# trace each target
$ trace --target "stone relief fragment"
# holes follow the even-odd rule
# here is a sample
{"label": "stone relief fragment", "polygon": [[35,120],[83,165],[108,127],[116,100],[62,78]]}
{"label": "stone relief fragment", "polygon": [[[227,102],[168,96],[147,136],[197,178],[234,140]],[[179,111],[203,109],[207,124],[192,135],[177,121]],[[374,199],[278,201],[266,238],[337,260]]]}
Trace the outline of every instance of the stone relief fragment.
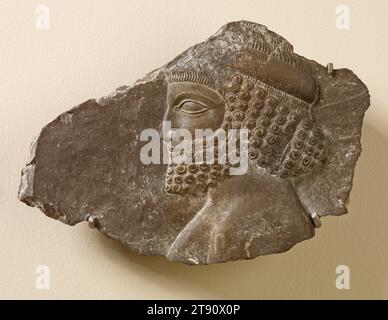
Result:
{"label": "stone relief fragment", "polygon": [[[192,264],[210,264],[242,259],[251,259],[261,255],[284,252],[303,240],[311,239],[324,216],[347,214],[346,204],[349,199],[356,162],[361,152],[360,138],[364,114],[369,106],[368,88],[348,69],[333,70],[296,54],[290,42],[259,24],[242,21],[227,24],[205,42],[193,46],[159,69],[147,75],[132,86],[123,86],[107,97],[89,100],[66,112],[44,127],[32,148],[32,161],[23,169],[18,198],[28,205],[39,208],[46,215],[69,225],[87,221],[108,237],[119,241],[133,251],[148,255],[165,255],[169,260]],[[179,161],[174,161],[177,152]]]}

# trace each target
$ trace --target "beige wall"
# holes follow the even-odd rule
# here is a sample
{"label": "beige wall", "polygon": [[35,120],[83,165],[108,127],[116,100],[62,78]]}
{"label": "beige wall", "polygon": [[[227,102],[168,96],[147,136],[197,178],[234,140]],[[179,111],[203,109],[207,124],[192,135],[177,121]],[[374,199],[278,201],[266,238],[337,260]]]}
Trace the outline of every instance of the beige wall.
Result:
{"label": "beige wall", "polygon": [[[387,192],[388,170],[388,0],[358,1],[322,1],[198,0],[111,0],[1,0],[0,5],[0,115],[1,119],[0,134],[1,147],[0,170],[0,297],[7,298],[231,298],[388,298],[388,196]],[[132,83],[149,71],[160,66],[188,47],[207,38],[227,21],[245,19],[265,24],[291,41],[297,52],[322,63],[333,62],[336,68],[346,67],[355,71],[368,86],[372,96],[372,105],[366,116],[362,138],[363,152],[357,167],[348,216],[326,218],[315,238],[297,246],[288,253],[258,258],[254,260],[202,267],[190,267],[171,263],[160,257],[145,257],[132,254],[115,242],[105,238],[84,224],[72,228],[47,218],[36,209],[29,208],[16,200],[20,171],[27,159],[30,141],[44,125],[69,108],[89,98],[107,94],[120,85]],[[41,32],[35,28],[35,8],[44,2],[51,10],[51,30]],[[51,290],[41,292],[35,288],[35,267],[47,264],[51,271]],[[335,7],[343,3],[349,5],[351,12],[351,30],[336,30]],[[339,291],[335,285],[335,267],[341,264],[349,265],[351,272],[351,289]]]}

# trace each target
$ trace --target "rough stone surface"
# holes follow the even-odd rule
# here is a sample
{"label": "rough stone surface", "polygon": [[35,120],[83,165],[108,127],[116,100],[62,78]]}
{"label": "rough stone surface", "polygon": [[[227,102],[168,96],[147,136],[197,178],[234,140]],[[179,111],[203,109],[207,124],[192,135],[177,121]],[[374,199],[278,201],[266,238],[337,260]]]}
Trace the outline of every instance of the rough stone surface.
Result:
{"label": "rough stone surface", "polygon": [[[346,204],[349,198],[355,166],[361,151],[360,140],[363,117],[369,105],[369,94],[365,85],[349,70],[341,69],[329,74],[327,68],[294,53],[292,45],[262,25],[242,21],[229,23],[208,40],[192,47],[161,68],[149,74],[130,87],[123,86],[107,97],[87,101],[64,113],[44,128],[32,147],[32,161],[23,169],[18,198],[26,204],[38,208],[48,216],[70,225],[90,220],[106,236],[118,240],[135,252],[150,255],[165,255],[168,259],[189,264],[207,264],[254,258],[260,255],[284,252],[299,242],[314,237],[314,216],[339,215],[347,213]],[[144,165],[140,160],[140,150],[147,143],[140,140],[141,131],[146,128],[162,130],[162,119],[169,120],[178,127],[194,128],[248,128],[250,133],[248,174],[228,177],[228,166],[181,167],[166,165]],[[196,108],[196,102],[206,100],[209,105],[204,115],[194,116],[174,107],[181,94],[190,94],[190,103],[179,108]]]}

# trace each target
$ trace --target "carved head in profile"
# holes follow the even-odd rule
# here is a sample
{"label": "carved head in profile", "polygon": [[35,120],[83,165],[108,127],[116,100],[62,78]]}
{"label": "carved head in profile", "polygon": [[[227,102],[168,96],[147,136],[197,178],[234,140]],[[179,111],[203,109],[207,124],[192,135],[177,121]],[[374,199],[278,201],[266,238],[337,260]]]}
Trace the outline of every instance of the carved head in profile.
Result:
{"label": "carved head in profile", "polygon": [[[263,170],[272,177],[284,179],[295,179],[319,169],[325,160],[328,148],[324,134],[314,119],[312,108],[318,98],[318,88],[313,77],[310,63],[293,52],[291,45],[265,29],[252,25],[252,38],[240,48],[238,62],[219,68],[208,66],[200,71],[187,65],[178,67],[174,66],[164,73],[168,82],[167,99],[167,110],[163,120],[170,122],[171,129],[186,129],[194,136],[196,129],[215,131],[221,129],[227,133],[231,129],[237,130],[246,129],[248,133],[249,145],[247,151],[250,164],[259,170]],[[231,177],[228,163],[222,164],[217,163],[217,153],[214,164],[200,163],[169,165],[166,177],[166,191],[170,193],[182,193],[216,186],[218,182]],[[211,150],[217,152],[217,147]]]}
{"label": "carved head in profile", "polygon": [[[364,84],[350,70],[340,69],[333,72],[313,61],[296,54],[288,41],[261,25],[245,21],[227,23],[209,39],[190,48],[162,67],[150,73],[130,87],[121,87],[110,96],[97,100],[91,99],[63,114],[45,127],[34,145],[32,159],[23,170],[18,197],[28,205],[38,207],[47,215],[70,225],[87,220],[110,238],[118,239],[130,249],[143,254],[164,255],[170,260],[193,264],[209,264],[241,259],[249,259],[262,255],[284,252],[299,242],[311,238],[320,224],[319,217],[345,214],[356,162],[361,151],[360,139],[363,116],[369,105],[369,93]],[[160,130],[171,152],[177,142],[169,139],[182,129],[192,137],[183,155],[185,161],[160,164],[160,149],[155,164],[142,161],[142,151],[146,149],[148,136],[142,140],[142,134],[149,129],[160,148]],[[205,136],[196,136],[198,130],[209,133]],[[235,174],[239,166],[244,168],[240,174]],[[220,154],[227,147],[226,159]]]}

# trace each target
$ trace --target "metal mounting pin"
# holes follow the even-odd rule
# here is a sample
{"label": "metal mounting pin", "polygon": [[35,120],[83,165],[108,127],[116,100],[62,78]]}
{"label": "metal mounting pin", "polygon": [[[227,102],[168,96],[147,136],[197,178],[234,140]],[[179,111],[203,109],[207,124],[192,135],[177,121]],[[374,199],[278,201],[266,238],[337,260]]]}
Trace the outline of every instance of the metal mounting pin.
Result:
{"label": "metal mounting pin", "polygon": [[334,75],[334,67],[333,63],[329,63],[327,66],[327,70],[329,77],[333,77]]}
{"label": "metal mounting pin", "polygon": [[316,228],[320,228],[321,226],[321,221],[319,216],[316,212],[312,212],[314,213],[311,213],[311,218],[315,227]]}
{"label": "metal mounting pin", "polygon": [[93,229],[97,228],[97,218],[92,216],[90,216],[86,218],[86,220],[88,223],[89,228]]}

